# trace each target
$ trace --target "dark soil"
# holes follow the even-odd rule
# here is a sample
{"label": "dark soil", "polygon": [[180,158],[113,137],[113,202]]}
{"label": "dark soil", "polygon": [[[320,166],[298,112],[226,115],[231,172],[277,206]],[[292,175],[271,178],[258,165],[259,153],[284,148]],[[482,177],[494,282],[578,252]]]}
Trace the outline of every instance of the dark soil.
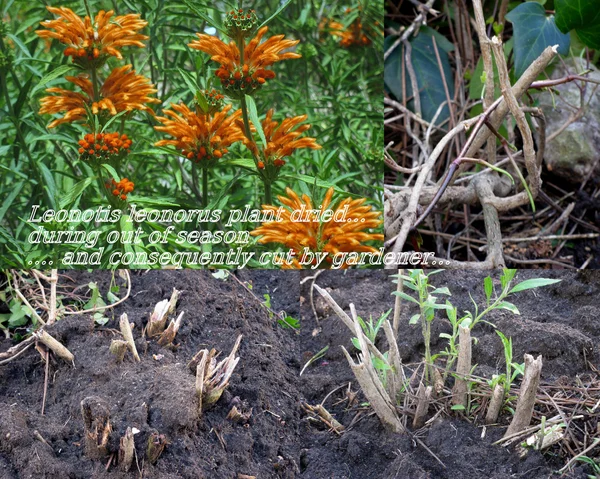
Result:
{"label": "dark soil", "polygon": [[[75,367],[59,359],[51,360],[45,416],[40,414],[46,368],[34,348],[0,368],[0,478],[192,478],[237,479],[239,474],[261,478],[426,478],[455,479],[548,478],[565,463],[561,458],[532,453],[523,461],[511,451],[490,444],[503,434],[504,427],[488,428],[484,439],[481,428],[457,417],[440,416],[420,439],[445,464],[445,468],[408,436],[388,433],[363,403],[361,394],[349,408],[346,392],[359,390],[339,345],[351,350],[350,333],[316,296],[317,323],[310,304],[310,279],[299,285],[304,275],[294,272],[238,271],[238,278],[252,282],[254,294],[261,299],[268,292],[273,307],[301,320],[301,333],[280,327],[255,298],[230,277],[223,282],[206,272],[190,271],[132,272],[133,287],[130,299],[110,313],[115,317],[101,328],[88,316],[68,316],[47,330],[75,354]],[[544,355],[544,381],[553,381],[563,376],[590,373],[589,364],[600,365],[600,357],[593,347],[600,339],[600,274],[520,271],[518,279],[539,275],[563,278],[560,284],[517,294],[513,299],[522,316],[498,311],[487,318],[513,340],[516,359],[526,352]],[[108,447],[113,453],[128,426],[141,430],[135,437],[137,458],[130,473],[121,473],[106,457],[99,462],[86,458],[83,448],[83,424],[79,404],[86,397],[98,397],[108,406],[113,427]],[[352,301],[361,317],[378,316],[393,306],[392,285],[385,271],[324,271],[317,279],[346,310]],[[227,355],[239,334],[243,334],[238,365],[227,390],[215,406],[198,419],[194,389],[195,378],[186,364],[198,350],[213,347]],[[141,340],[141,331],[156,302],[168,297],[173,287],[184,291],[177,309],[186,313],[173,350],[158,346],[154,340]],[[492,327],[478,324],[473,333],[479,340],[473,350],[478,374],[488,376],[503,368],[502,346]],[[472,307],[468,293],[481,302],[483,273],[452,273],[435,275],[435,285],[447,284],[460,311]],[[135,325],[134,334],[142,360],[136,364],[130,356],[118,366],[108,349],[123,311]],[[399,342],[405,363],[420,361],[423,346],[419,328],[407,325],[412,310],[405,308]],[[301,403],[318,404],[335,389],[323,404],[348,429],[340,436],[308,421]],[[152,431],[165,435],[169,443],[154,466],[145,461],[145,444]],[[109,286],[110,272],[86,273],[70,273],[76,285],[95,280],[104,293]],[[235,424],[225,418],[233,405],[242,402],[254,410],[248,425]],[[298,376],[308,359],[328,344],[328,352]],[[585,479],[585,469],[578,467],[570,477]],[[441,320],[433,335],[434,339],[448,327]],[[5,351],[11,343],[0,341],[0,350]],[[441,341],[433,345],[434,352],[444,347]],[[36,438],[36,430],[49,445]]]}

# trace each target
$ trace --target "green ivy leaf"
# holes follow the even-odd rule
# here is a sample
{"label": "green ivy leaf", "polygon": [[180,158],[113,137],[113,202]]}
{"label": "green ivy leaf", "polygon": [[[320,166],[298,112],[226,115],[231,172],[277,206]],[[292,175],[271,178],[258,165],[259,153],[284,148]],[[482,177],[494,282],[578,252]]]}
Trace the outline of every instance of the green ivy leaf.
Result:
{"label": "green ivy leaf", "polygon": [[[424,120],[431,122],[440,104],[446,101],[446,95],[443,87],[444,79],[448,87],[450,97],[454,98],[454,83],[448,58],[447,49],[428,28],[423,28],[416,37],[412,38],[410,42],[411,48],[411,59],[419,88],[422,114]],[[398,46],[385,61],[384,80],[386,88],[390,90],[398,100],[402,101],[402,73],[405,54],[403,46]],[[447,104],[442,110],[435,123],[439,125],[449,118],[449,110]],[[409,76],[405,73],[405,84],[407,99],[413,96],[412,88]],[[385,39],[384,50],[390,47],[395,42],[395,37],[390,36]],[[436,38],[442,73],[436,57],[432,38]],[[414,101],[408,101],[408,107],[414,110]]]}
{"label": "green ivy leaf", "polygon": [[505,18],[513,24],[514,36],[515,70],[516,78],[520,77],[531,64],[543,51],[546,47],[558,45],[558,52],[563,55],[569,54],[570,36],[561,32],[556,26],[554,16],[546,16],[544,7],[536,2],[525,2],[511,11]]}
{"label": "green ivy leaf", "polygon": [[597,0],[555,0],[554,4],[556,15],[556,25],[562,33],[567,33],[571,30],[575,30],[580,40],[589,47],[595,49],[600,49],[600,9]]}

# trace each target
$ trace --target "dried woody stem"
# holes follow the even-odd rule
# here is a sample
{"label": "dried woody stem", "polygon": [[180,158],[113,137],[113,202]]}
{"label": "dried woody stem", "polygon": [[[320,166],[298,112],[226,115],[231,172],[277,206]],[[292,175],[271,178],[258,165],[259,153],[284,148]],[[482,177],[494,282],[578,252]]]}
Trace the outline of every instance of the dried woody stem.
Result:
{"label": "dried woody stem", "polygon": [[44,330],[39,330],[33,335],[37,340],[42,343],[55,353],[55,354],[63,359],[68,362],[73,363],[74,359],[74,355],[64,346],[58,341]]}
{"label": "dried woody stem", "polygon": [[[413,188],[389,196],[386,202],[386,217],[394,219],[387,222],[386,228],[387,246],[393,245],[393,252],[401,252],[409,232],[429,213],[436,202],[443,204],[452,203],[483,204],[487,235],[492,234],[491,242],[495,244],[482,267],[489,268],[503,265],[499,222],[497,218],[497,211],[504,211],[527,203],[529,199],[526,190],[509,197],[498,197],[498,194],[505,196],[508,192],[501,179],[490,174],[486,185],[479,180],[466,187],[446,189],[446,185],[451,185],[453,177],[464,170],[465,163],[461,164],[462,158],[473,158],[487,140],[487,153],[489,163],[495,162],[495,140],[491,130],[483,123],[487,122],[497,130],[510,110],[515,118],[524,138],[524,152],[530,190],[534,199],[541,184],[540,176],[541,168],[536,160],[531,132],[524,118],[524,113],[516,101],[530,88],[542,87],[534,81],[556,54],[556,47],[548,47],[529,67],[511,89],[501,43],[497,38],[489,40],[485,31],[485,24],[480,0],[474,0],[477,32],[481,46],[486,76],[486,88],[484,100],[484,114],[458,124],[443,137],[423,164]],[[435,188],[436,194],[432,196],[424,186],[437,160],[452,139],[474,124],[475,128],[442,183],[443,187]],[[494,75],[491,50],[494,49],[500,77],[499,81],[503,96],[494,101]],[[430,208],[415,222],[418,205],[430,203]],[[476,263],[456,263],[455,267],[478,267]]]}
{"label": "dried woody stem", "polygon": [[128,345],[128,346],[136,361],[141,361],[134,341],[131,326],[129,322],[127,314],[123,313],[120,318],[120,329],[123,336]]}
{"label": "dried woody stem", "polygon": [[157,303],[152,314],[151,315],[146,330],[147,337],[153,337],[163,333],[165,329],[168,317],[175,314],[177,302],[181,293],[182,292],[174,288],[173,289],[171,296],[169,300],[166,299]]}
{"label": "dried woody stem", "polygon": [[181,325],[182,319],[185,312],[181,312],[176,320],[171,320],[167,329],[164,330],[159,339],[157,343],[161,346],[165,346],[172,343]]}
{"label": "dried woody stem", "polygon": [[218,400],[229,383],[229,380],[239,360],[236,354],[242,339],[242,335],[239,335],[233,347],[231,352],[225,359],[218,363],[216,362],[217,353],[213,348],[210,352],[206,349],[199,351],[190,362],[188,365],[196,375],[196,381],[195,385],[198,402],[198,414],[202,416],[202,412],[211,406]]}
{"label": "dried woody stem", "polygon": [[530,354],[525,354],[525,366],[524,375],[514,416],[512,421],[504,436],[504,438],[521,431],[529,426],[532,416],[536,400],[536,396],[540,381],[540,377],[542,368],[542,356],[540,355],[535,359]]}
{"label": "dried woody stem", "polygon": [[[485,111],[493,104],[495,91],[493,61],[489,39],[486,32],[486,26],[481,1],[479,0],[474,0],[473,3],[475,18],[476,29],[481,50],[485,75],[486,75],[485,84],[485,92],[483,100],[483,107]],[[490,136],[487,141],[486,147],[487,161],[494,165],[496,157],[496,139]]]}
{"label": "dried woody stem", "polygon": [[[364,334],[356,316],[354,305],[350,306],[354,320],[352,320],[324,289],[315,284],[315,288],[325,299],[343,322],[358,339],[361,351],[357,364],[352,358],[346,349],[342,346],[342,350],[365,396],[383,425],[394,432],[404,432],[405,428],[395,407],[396,398],[405,381],[404,375],[396,342],[389,320],[384,323],[384,330],[390,346],[389,362],[385,357]],[[380,379],[371,359],[372,354],[392,367],[388,374],[389,390],[385,388]]]}
{"label": "dried woody stem", "polygon": [[131,427],[128,427],[123,437],[121,437],[120,442],[118,457],[119,467],[123,472],[128,472],[131,467],[134,456],[135,445],[133,432]]}
{"label": "dried woody stem", "polygon": [[455,405],[461,405],[466,409],[468,405],[468,383],[466,377],[471,373],[471,367],[472,353],[470,328],[459,325],[459,350],[456,371],[455,383],[452,392],[452,403]]}
{"label": "dried woody stem", "polygon": [[108,442],[112,427],[110,421],[110,411],[108,406],[104,400],[98,397],[91,396],[84,398],[81,402],[81,412],[84,424],[84,438],[86,455],[91,459],[100,459],[108,454]]}
{"label": "dried woody stem", "polygon": [[485,419],[485,424],[491,424],[496,423],[503,405],[504,401],[504,387],[498,383],[493,389],[491,397]]}

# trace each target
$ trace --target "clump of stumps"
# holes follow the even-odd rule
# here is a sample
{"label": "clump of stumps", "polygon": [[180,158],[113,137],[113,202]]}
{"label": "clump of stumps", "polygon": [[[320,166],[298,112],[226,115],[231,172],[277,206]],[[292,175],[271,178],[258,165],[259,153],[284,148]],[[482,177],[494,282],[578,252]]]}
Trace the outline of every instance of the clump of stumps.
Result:
{"label": "clump of stumps", "polygon": [[[425,346],[425,359],[417,365],[403,365],[398,347],[400,308],[397,300],[393,323],[387,320],[388,313],[384,313],[379,320],[366,322],[358,316],[353,304],[349,304],[350,314],[346,313],[326,290],[315,284],[314,287],[354,336],[353,345],[358,351],[358,360],[342,345],[342,350],[365,397],[384,427],[396,433],[406,433],[426,426],[440,414],[458,414],[466,418],[485,417],[485,422],[490,425],[496,423],[500,414],[514,396],[518,397],[510,424],[502,441],[526,440],[521,446],[521,454],[526,454],[530,448],[544,449],[562,439],[562,425],[554,417],[533,436],[531,430],[543,363],[541,355],[536,358],[525,353],[523,365],[514,363],[512,357],[512,340],[497,332],[504,345],[506,372],[488,380],[475,376],[472,361],[472,329],[492,309],[509,309],[518,314],[516,306],[505,301],[506,297],[517,292],[553,284],[558,280],[542,278],[530,279],[514,285],[515,270],[504,270],[500,278],[501,291],[494,293],[494,281],[488,276],[483,283],[487,302],[480,310],[476,304],[474,312],[465,311],[465,317],[459,318],[456,310],[447,299],[444,304],[438,301],[440,295],[452,296],[447,287],[437,288],[429,283],[427,274],[421,270],[411,270],[406,274],[401,270],[398,275],[398,288],[394,295],[419,306],[419,312],[411,317],[410,324],[421,324]],[[434,355],[430,351],[431,324],[436,316],[436,310],[445,310],[453,332],[440,335],[449,342],[446,350]],[[325,423],[334,433],[341,434],[345,428],[321,405],[304,407],[311,421]],[[382,350],[375,344],[380,328],[384,333],[388,350]],[[523,375],[519,390],[513,385],[518,375]],[[403,292],[402,286],[409,288],[417,298]],[[446,359],[443,367],[435,363],[438,358]],[[420,444],[417,436],[412,437]]]}
{"label": "clump of stumps", "polygon": [[[81,410],[84,426],[84,444],[86,456],[96,461],[109,456],[108,466],[114,461],[122,472],[128,472],[138,456],[135,444],[135,435],[142,431],[129,425],[120,439],[118,451],[110,451],[110,437],[113,431],[108,403],[102,398],[91,396],[83,399],[81,403]],[[236,357],[242,338],[239,334],[229,355],[218,362],[219,353],[214,349],[201,349],[187,365],[196,376],[195,387],[198,416],[217,402],[227,387],[240,358]],[[176,350],[178,345],[173,344],[182,323],[183,312],[176,312],[180,291],[173,289],[170,299],[162,300],[156,304],[141,335],[155,341],[159,346]],[[142,362],[142,358],[138,352],[134,338],[134,324],[129,321],[127,314],[123,313],[119,320],[121,338],[113,339],[108,349],[118,363],[122,363],[129,354],[135,363]],[[148,463],[155,465],[169,443],[166,435],[156,430],[150,430],[143,444],[143,456]],[[237,402],[233,402],[227,418],[236,424],[247,425],[253,410],[238,398]],[[54,347],[53,343],[44,335],[39,341],[50,342],[49,347]],[[65,354],[56,353],[66,360],[73,360]]]}
{"label": "clump of stumps", "polygon": [[196,379],[195,387],[198,404],[198,414],[202,415],[203,411],[211,407],[221,396],[228,385],[232,374],[240,359],[236,355],[243,335],[239,335],[229,355],[218,363],[217,360],[218,354],[214,348],[209,351],[208,349],[202,349],[196,354],[188,364],[191,371],[195,373]]}
{"label": "clump of stumps", "polygon": [[[170,299],[166,299],[157,303],[142,334],[152,338],[157,338],[157,344],[164,347],[173,347],[173,342],[182,322],[184,312],[181,312],[176,319],[172,319],[167,327],[167,321],[175,315],[177,302],[181,292],[174,288],[171,295]],[[135,342],[133,335],[133,323],[129,322],[127,314],[123,313],[120,318],[119,323],[122,339],[113,339],[109,349],[118,363],[122,362],[129,351],[136,362],[141,361]]]}

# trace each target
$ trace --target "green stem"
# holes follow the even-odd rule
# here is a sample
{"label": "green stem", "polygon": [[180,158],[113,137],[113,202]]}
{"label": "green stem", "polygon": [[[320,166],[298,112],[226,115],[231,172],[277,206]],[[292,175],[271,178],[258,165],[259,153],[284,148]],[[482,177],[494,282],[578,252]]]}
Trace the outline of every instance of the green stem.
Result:
{"label": "green stem", "polygon": [[202,168],[202,207],[206,207],[208,203],[208,168]]}
{"label": "green stem", "polygon": [[92,101],[97,102],[99,98],[98,85],[98,80],[97,75],[96,68],[94,65],[91,70],[91,76],[93,88],[93,93],[94,97]]}
{"label": "green stem", "polygon": [[91,13],[91,10],[89,5],[88,0],[83,0],[84,6],[86,10],[87,15],[92,23],[93,25],[93,17]]}
{"label": "green stem", "polygon": [[271,205],[273,204],[272,199],[271,183],[267,181],[264,182],[265,190],[265,204]]}
{"label": "green stem", "polygon": [[510,282],[505,288],[497,299],[488,307],[476,317],[470,327],[471,329],[488,313],[494,309],[496,309],[497,305],[501,303],[508,295],[508,290]]}

